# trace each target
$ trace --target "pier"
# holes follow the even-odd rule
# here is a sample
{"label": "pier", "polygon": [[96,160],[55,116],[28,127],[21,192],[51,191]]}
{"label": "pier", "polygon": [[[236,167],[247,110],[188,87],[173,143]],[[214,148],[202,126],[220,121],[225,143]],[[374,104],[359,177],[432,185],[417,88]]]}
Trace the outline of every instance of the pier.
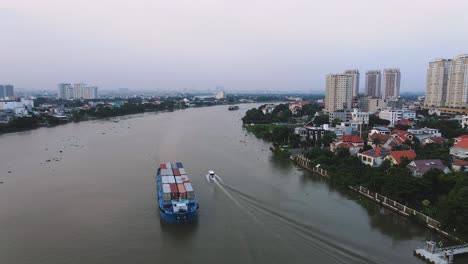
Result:
{"label": "pier", "polygon": [[456,246],[441,248],[437,248],[435,241],[426,241],[426,247],[421,249],[416,249],[413,254],[420,259],[428,263],[435,264],[449,264],[453,263],[454,256],[462,254],[468,253],[468,244]]}

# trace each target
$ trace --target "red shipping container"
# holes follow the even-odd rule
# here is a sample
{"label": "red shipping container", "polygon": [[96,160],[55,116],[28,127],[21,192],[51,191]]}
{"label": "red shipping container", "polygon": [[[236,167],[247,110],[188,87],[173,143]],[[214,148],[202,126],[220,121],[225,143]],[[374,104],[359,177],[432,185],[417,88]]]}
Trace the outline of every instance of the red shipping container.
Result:
{"label": "red shipping container", "polygon": [[167,169],[166,166],[166,164],[160,164],[160,169]]}
{"label": "red shipping container", "polygon": [[179,193],[179,197],[182,199],[186,199],[187,195],[186,197],[186,190],[184,184],[177,184],[178,191]]}
{"label": "red shipping container", "polygon": [[180,176],[181,175],[179,169],[172,169],[173,171],[174,176]]}
{"label": "red shipping container", "polygon": [[177,200],[179,198],[178,187],[177,189],[177,185],[178,184],[173,183],[169,184],[169,185],[171,193],[171,199],[173,200]]}

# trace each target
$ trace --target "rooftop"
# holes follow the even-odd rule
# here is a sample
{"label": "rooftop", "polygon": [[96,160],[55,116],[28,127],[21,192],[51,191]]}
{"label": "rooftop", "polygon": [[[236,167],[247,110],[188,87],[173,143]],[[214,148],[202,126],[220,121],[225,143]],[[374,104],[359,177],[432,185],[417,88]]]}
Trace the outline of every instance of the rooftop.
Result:
{"label": "rooftop", "polygon": [[377,157],[383,157],[389,154],[390,152],[390,151],[386,149],[381,147],[378,147],[361,153],[359,154],[363,155],[376,158]]}
{"label": "rooftop", "polygon": [[405,157],[409,159],[410,160],[414,160],[416,157],[416,153],[412,150],[401,150],[399,151],[391,151],[389,155],[393,157],[397,163],[398,164],[400,164],[403,157]]}

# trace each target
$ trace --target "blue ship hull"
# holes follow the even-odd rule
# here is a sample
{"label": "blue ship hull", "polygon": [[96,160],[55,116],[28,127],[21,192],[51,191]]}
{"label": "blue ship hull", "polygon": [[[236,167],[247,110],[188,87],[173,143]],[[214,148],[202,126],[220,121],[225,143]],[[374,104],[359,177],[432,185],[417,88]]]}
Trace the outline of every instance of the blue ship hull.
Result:
{"label": "blue ship hull", "polygon": [[163,197],[162,184],[160,172],[159,167],[156,176],[157,180],[158,202],[160,214],[161,218],[165,220],[166,222],[179,224],[188,223],[195,221],[197,217],[198,213],[199,206],[195,198],[194,200],[183,200],[178,202],[186,203],[188,210],[184,212],[174,212],[172,208],[172,204],[165,204]]}

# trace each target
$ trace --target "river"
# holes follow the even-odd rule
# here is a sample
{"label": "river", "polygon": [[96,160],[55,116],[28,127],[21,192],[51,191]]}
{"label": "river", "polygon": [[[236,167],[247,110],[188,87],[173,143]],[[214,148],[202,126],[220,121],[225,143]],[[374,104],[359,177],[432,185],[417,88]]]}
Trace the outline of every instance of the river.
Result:
{"label": "river", "polygon": [[[167,113],[148,113],[102,120],[72,123],[52,128],[42,128],[25,132],[0,135],[0,188],[0,263],[253,263],[424,263],[412,256],[413,249],[423,245],[425,239],[441,240],[429,230],[374,205],[365,207],[357,203],[352,195],[337,189],[327,181],[296,166],[289,160],[275,158],[269,150],[269,144],[247,133],[241,126],[241,117],[251,105],[240,105],[240,111],[227,111],[227,106],[188,109]],[[198,222],[190,225],[177,226],[161,223],[158,212],[155,190],[155,170],[160,162],[182,161],[194,186],[200,205]],[[224,185],[208,183],[204,177],[210,168],[223,178]]]}

